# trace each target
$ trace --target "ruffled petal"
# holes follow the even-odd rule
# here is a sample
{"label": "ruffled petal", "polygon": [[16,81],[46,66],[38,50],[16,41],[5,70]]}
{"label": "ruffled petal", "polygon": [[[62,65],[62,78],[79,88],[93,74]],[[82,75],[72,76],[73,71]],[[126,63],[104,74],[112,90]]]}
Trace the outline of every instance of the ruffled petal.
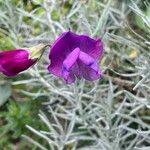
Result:
{"label": "ruffled petal", "polygon": [[98,65],[95,60],[94,58],[93,58],[87,54],[81,51],[80,52],[79,59],[78,63],[80,68],[80,72],[82,73],[83,78],[87,79],[85,80],[90,80],[90,81],[99,79],[101,76],[101,72]]}
{"label": "ruffled petal", "polygon": [[72,66],[75,66],[75,64],[78,58],[80,53],[80,49],[79,48],[75,48],[66,58],[63,62],[62,71],[62,75],[64,79],[66,82],[67,83],[71,83],[75,81],[75,78],[74,73],[77,72],[76,68]]}
{"label": "ruffled petal", "polygon": [[88,54],[95,59],[100,59],[103,53],[103,44],[101,40],[99,39],[95,39],[88,37],[90,36],[84,35],[78,35],[72,32],[69,32],[68,36],[70,36],[70,43],[73,48],[78,47],[84,52]]}
{"label": "ruffled petal", "polygon": [[68,33],[70,32],[66,32],[61,35],[60,36],[54,43],[51,48],[49,57],[50,61],[51,61],[49,66],[48,67],[49,72],[59,77],[61,77],[61,75],[62,65],[64,60],[71,51],[69,45],[70,47],[69,42],[69,38]]}

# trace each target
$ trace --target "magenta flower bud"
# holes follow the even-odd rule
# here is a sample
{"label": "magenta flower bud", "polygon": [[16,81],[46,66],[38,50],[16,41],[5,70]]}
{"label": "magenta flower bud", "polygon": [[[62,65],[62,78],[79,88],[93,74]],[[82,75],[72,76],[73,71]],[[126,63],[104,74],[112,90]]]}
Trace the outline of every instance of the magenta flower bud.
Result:
{"label": "magenta flower bud", "polygon": [[90,81],[96,80],[100,78],[102,74],[98,64],[98,61],[101,57],[103,53],[103,44],[101,40],[99,39],[93,39],[86,35],[78,35],[74,33],[69,31],[62,34],[54,43],[51,48],[49,58],[51,62],[51,63],[48,67],[49,72],[55,75],[64,79],[66,83],[73,83],[75,80],[75,78],[83,78]]}
{"label": "magenta flower bud", "polygon": [[0,72],[7,76],[14,76],[23,71],[27,69],[37,62],[37,61],[40,57],[42,54],[45,47],[45,45],[43,44],[39,44],[39,45],[29,48],[28,49],[24,48],[19,49],[11,50],[0,52]]}

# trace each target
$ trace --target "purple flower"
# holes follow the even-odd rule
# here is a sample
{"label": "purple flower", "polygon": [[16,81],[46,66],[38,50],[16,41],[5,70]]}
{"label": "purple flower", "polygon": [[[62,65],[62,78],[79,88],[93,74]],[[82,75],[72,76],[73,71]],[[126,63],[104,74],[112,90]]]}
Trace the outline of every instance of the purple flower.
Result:
{"label": "purple flower", "polygon": [[14,76],[23,71],[27,69],[32,66],[32,65],[36,63],[36,62],[43,52],[45,45],[41,44],[38,45],[31,48],[25,49],[21,49],[11,50],[0,52],[0,72],[7,76]]}
{"label": "purple flower", "polygon": [[90,81],[99,79],[101,76],[101,71],[97,62],[101,57],[103,52],[103,44],[101,40],[99,39],[93,39],[86,35],[78,35],[70,31],[64,33],[56,40],[52,46],[51,51],[49,57],[51,63],[48,67],[49,72],[55,75],[64,79],[66,83],[72,83],[75,81],[75,77],[80,78],[85,78],[86,80],[90,80]]}

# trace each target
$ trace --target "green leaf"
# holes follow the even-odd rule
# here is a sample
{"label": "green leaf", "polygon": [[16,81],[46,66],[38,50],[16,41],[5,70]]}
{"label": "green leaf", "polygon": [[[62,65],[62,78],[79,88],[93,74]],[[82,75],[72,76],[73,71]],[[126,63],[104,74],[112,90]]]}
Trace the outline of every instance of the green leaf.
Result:
{"label": "green leaf", "polygon": [[11,92],[11,88],[9,84],[4,84],[0,85],[0,106],[1,106],[7,101],[10,96],[12,91]]}
{"label": "green leaf", "polygon": [[[135,18],[135,22],[137,26],[147,32],[148,30],[148,29],[143,20],[141,16],[136,15]],[[150,17],[150,7],[148,7],[147,6],[146,11],[142,11],[143,13],[144,14],[148,17]]]}

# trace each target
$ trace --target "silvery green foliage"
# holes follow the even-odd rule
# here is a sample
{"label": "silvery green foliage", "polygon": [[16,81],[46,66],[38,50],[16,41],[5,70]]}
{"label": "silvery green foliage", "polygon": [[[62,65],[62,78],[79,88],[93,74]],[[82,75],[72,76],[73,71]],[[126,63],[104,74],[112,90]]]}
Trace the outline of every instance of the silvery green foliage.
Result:
{"label": "silvery green foliage", "polygon": [[[80,0],[70,1],[71,6],[67,13],[61,14],[62,4],[67,1],[43,0],[44,1],[33,0],[34,3],[41,6],[30,12],[25,10],[22,3],[12,8],[10,0],[5,0],[2,11],[0,13],[0,21],[7,29],[7,35],[9,35],[15,47],[32,45],[36,43],[48,41],[52,42],[61,32],[65,31],[69,28],[79,33],[87,33],[93,36],[98,36],[102,37],[105,44],[104,62],[102,68],[104,73],[111,72],[112,76],[104,76],[100,81],[90,82],[83,80],[77,82],[71,85],[65,85],[62,80],[50,75],[47,70],[46,65],[49,61],[47,57],[48,49],[38,65],[36,65],[31,69],[25,72],[31,77],[25,80],[20,80],[12,82],[13,85],[27,84],[28,88],[25,90],[20,90],[20,92],[34,99],[40,96],[43,102],[44,110],[39,112],[39,117],[47,127],[46,132],[28,125],[26,127],[39,137],[45,140],[48,144],[43,144],[39,141],[36,141],[27,135],[22,136],[42,150],[53,150],[57,149],[62,150],[89,150],[143,150],[149,149],[150,141],[150,99],[149,87],[150,82],[149,71],[149,52],[148,54],[149,41],[143,37],[137,34],[127,23],[127,17],[133,10],[144,19],[145,23],[149,26],[149,18],[142,14],[138,6],[139,1],[134,1],[134,3],[125,3],[124,1],[104,0],[101,1],[95,0],[84,1]],[[127,49],[135,49],[139,55],[133,59],[128,56]],[[114,77],[129,80],[129,86],[122,86],[124,80],[121,82]],[[38,23],[40,31],[36,37],[33,33],[33,29]],[[52,12],[57,11],[59,18],[55,20],[52,16]],[[31,17],[31,23],[27,24],[23,19],[25,17]],[[31,92],[33,87],[36,87],[36,92]],[[20,35],[24,39],[16,38]],[[43,13],[37,13],[41,9]],[[114,66],[118,60],[118,66]],[[133,33],[131,35],[129,31]]]}
{"label": "silvery green foliage", "polygon": [[[144,55],[141,55],[137,61],[137,65],[136,67],[139,73],[142,78],[136,85],[134,88],[135,89],[139,87],[140,86],[144,88],[150,89],[150,82],[149,84],[150,80],[150,55],[149,51],[145,51]],[[132,1],[133,5],[132,7],[131,5],[131,9],[139,16],[140,16],[144,23],[145,27],[147,30],[145,37],[143,37],[139,35],[138,35],[143,43],[145,44],[147,49],[149,50],[150,48],[150,41],[149,43],[150,39],[150,16],[147,15],[149,14],[146,14],[140,10],[140,8],[133,2]],[[150,8],[150,3],[147,1],[145,1],[145,3],[146,7]]]}

